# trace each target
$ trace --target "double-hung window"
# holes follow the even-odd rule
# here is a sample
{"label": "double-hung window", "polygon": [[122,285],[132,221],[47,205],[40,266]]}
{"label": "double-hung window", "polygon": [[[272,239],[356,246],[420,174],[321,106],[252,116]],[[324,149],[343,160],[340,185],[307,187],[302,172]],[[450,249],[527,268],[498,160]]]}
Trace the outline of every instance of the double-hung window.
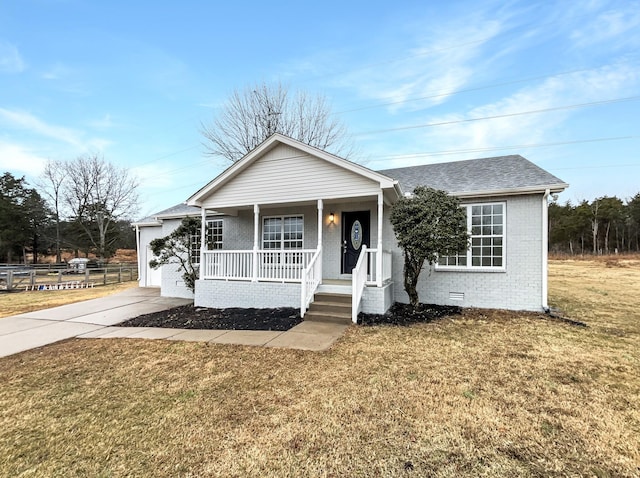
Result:
{"label": "double-hung window", "polygon": [[303,249],[303,239],[304,221],[303,216],[281,216],[279,217],[265,217],[263,220],[263,233],[262,240],[264,250],[278,250]]}
{"label": "double-hung window", "polygon": [[470,248],[457,255],[438,258],[438,269],[454,269],[481,270],[485,269],[496,270],[505,270],[505,241],[506,203],[500,202],[498,203],[472,204],[461,206],[466,209],[467,225],[470,236]]}
{"label": "double-hung window", "polygon": [[[222,249],[223,243],[223,219],[212,219],[205,221],[205,239],[207,246],[207,250],[211,250]],[[192,263],[199,264],[200,260],[201,246],[201,228],[199,225],[197,231],[190,237],[191,245],[190,250]]]}
{"label": "double-hung window", "polygon": [[[263,218],[263,224],[262,245],[264,250],[273,252],[273,254],[265,254],[263,261],[268,264],[302,264],[303,260],[303,254],[294,251],[303,249],[304,221],[304,217],[300,215],[285,216],[267,217]],[[275,251],[291,251],[291,253],[280,254]]]}

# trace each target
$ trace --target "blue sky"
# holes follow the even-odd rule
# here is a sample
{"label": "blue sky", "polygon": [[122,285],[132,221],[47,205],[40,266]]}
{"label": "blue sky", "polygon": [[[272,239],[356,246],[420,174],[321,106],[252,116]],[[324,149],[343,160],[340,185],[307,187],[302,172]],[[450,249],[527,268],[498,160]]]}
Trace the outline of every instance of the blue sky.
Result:
{"label": "blue sky", "polygon": [[0,169],[34,182],[47,159],[70,159],[88,152],[100,152],[112,163],[127,167],[140,178],[141,207],[139,217],[179,203],[229,165],[223,160],[205,156],[199,131],[201,122],[210,122],[231,91],[258,82],[281,81],[293,88],[326,95],[352,135],[359,154],[352,159],[374,169],[519,153],[571,184],[560,201],[611,195],[627,198],[640,191],[640,1],[399,1],[325,1],[307,5],[288,2],[152,2],[68,0],[20,0],[0,3]]}

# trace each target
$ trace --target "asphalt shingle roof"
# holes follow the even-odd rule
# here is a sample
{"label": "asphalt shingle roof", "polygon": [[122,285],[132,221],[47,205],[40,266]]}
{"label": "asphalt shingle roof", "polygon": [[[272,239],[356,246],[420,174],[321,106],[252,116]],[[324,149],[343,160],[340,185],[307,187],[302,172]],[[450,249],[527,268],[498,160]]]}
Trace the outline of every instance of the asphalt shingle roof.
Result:
{"label": "asphalt shingle roof", "polygon": [[[555,187],[562,190],[567,186],[562,180],[551,174],[519,155],[505,156],[450,162],[381,170],[376,172],[398,181],[404,192],[412,192],[418,185],[444,190],[450,193],[481,193],[485,191],[505,191],[537,187]],[[200,214],[200,208],[181,203],[135,222],[140,224],[157,222],[158,219]]]}
{"label": "asphalt shingle roof", "polygon": [[157,223],[159,224],[158,219],[183,217],[189,215],[199,215],[201,210],[197,207],[187,205],[183,203],[181,203],[136,221],[131,224],[146,225]]}
{"label": "asphalt shingle roof", "polygon": [[509,190],[542,186],[556,186],[563,189],[567,186],[562,180],[551,174],[519,155],[504,156],[443,163],[439,163],[408,167],[383,170],[377,172],[398,180],[404,192],[412,192],[418,185],[444,190],[450,193],[455,193]]}
{"label": "asphalt shingle roof", "polygon": [[155,217],[173,217],[189,215],[200,214],[201,210],[199,207],[190,206],[183,203],[181,203],[159,212],[153,215]]}

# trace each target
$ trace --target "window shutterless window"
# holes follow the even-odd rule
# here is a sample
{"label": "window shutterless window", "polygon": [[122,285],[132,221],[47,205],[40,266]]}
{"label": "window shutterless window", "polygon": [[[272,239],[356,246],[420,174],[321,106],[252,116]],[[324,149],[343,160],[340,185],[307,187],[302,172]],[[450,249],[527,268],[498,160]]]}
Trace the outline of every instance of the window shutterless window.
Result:
{"label": "window shutterless window", "polygon": [[262,245],[264,250],[293,249],[303,249],[304,216],[280,216],[278,217],[267,217],[263,218],[263,224]]}
{"label": "window shutterless window", "polygon": [[464,205],[467,217],[467,227],[470,234],[470,246],[468,250],[454,256],[441,257],[438,262],[438,269],[465,269],[469,270],[482,269],[505,270],[505,239],[506,203],[488,203],[486,204],[474,204]]}
{"label": "window shutterless window", "polygon": [[[207,250],[211,250],[222,249],[223,243],[223,220],[221,219],[205,220],[205,239],[207,246]],[[201,229],[199,226],[196,233],[191,236],[191,262],[198,265],[200,261],[201,243]]]}

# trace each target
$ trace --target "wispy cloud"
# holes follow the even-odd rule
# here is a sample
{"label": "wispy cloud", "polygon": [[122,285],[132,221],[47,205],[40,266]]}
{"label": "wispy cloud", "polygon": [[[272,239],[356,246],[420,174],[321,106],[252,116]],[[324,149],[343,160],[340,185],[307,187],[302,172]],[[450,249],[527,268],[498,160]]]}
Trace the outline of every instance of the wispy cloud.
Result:
{"label": "wispy cloud", "polygon": [[97,129],[109,129],[115,126],[112,118],[110,114],[105,114],[103,117],[89,122],[90,126]]}
{"label": "wispy cloud", "polygon": [[[353,88],[360,97],[389,103],[388,110],[392,113],[409,113],[446,103],[456,91],[482,80],[489,81],[497,75],[493,63],[500,61],[503,57],[517,53],[535,40],[534,34],[511,34],[520,31],[522,24],[530,16],[527,7],[502,8],[490,1],[475,5],[473,9],[461,10],[444,18],[428,18],[413,27],[413,33],[396,46],[396,51],[403,51],[395,61],[373,65],[369,68],[356,70],[343,76],[341,86]],[[505,34],[509,36],[508,41],[503,38]]]}
{"label": "wispy cloud", "polygon": [[[466,112],[425,118],[425,123],[439,123],[466,119],[506,115],[527,111],[533,111],[562,106],[610,99],[632,93],[640,82],[640,70],[627,64],[615,66],[548,79],[534,86],[522,89],[497,101],[478,106]],[[488,148],[506,145],[519,145],[539,143],[554,138],[569,118],[581,110],[569,109],[539,114],[523,115],[515,117],[506,117],[470,122],[462,122],[441,126],[426,128],[423,134],[411,133],[415,151],[439,151]],[[458,159],[454,156],[438,156],[433,161],[443,161],[447,158]],[[425,157],[414,159],[414,163],[425,163]],[[408,161],[404,158],[401,165],[407,165]]]}
{"label": "wispy cloud", "polygon": [[61,63],[56,63],[48,69],[42,74],[42,78],[48,80],[60,80],[67,79],[72,72],[72,69],[66,66]]}
{"label": "wispy cloud", "polygon": [[81,139],[81,133],[69,128],[48,124],[31,114],[23,111],[14,111],[3,108],[0,108],[0,120],[7,125],[17,128],[27,130],[33,133],[53,139],[78,147],[82,147],[83,143]]}
{"label": "wispy cloud", "polygon": [[26,65],[18,50],[14,45],[0,40],[0,72],[9,73],[19,73],[25,70]]}
{"label": "wispy cloud", "polygon": [[[103,151],[113,142],[107,139],[98,137],[86,137],[83,132],[67,127],[49,124],[37,117],[27,112],[0,108],[0,124],[4,124],[6,130],[11,129],[23,131],[29,134],[55,140],[56,141],[71,146],[72,150],[67,153],[71,154],[81,154],[88,151]],[[28,141],[26,137],[21,134],[21,143]],[[39,140],[28,139],[32,143]]]}
{"label": "wispy cloud", "polygon": [[585,48],[602,43],[606,43],[609,48],[618,48],[625,45],[640,45],[640,2],[628,2],[621,7],[614,9],[608,9],[597,14],[591,19],[583,22],[571,32],[570,37],[576,48]]}
{"label": "wispy cloud", "polygon": [[0,141],[0,171],[8,171],[20,174],[25,174],[35,176],[39,175],[43,170],[47,159],[36,153],[20,145]]}

